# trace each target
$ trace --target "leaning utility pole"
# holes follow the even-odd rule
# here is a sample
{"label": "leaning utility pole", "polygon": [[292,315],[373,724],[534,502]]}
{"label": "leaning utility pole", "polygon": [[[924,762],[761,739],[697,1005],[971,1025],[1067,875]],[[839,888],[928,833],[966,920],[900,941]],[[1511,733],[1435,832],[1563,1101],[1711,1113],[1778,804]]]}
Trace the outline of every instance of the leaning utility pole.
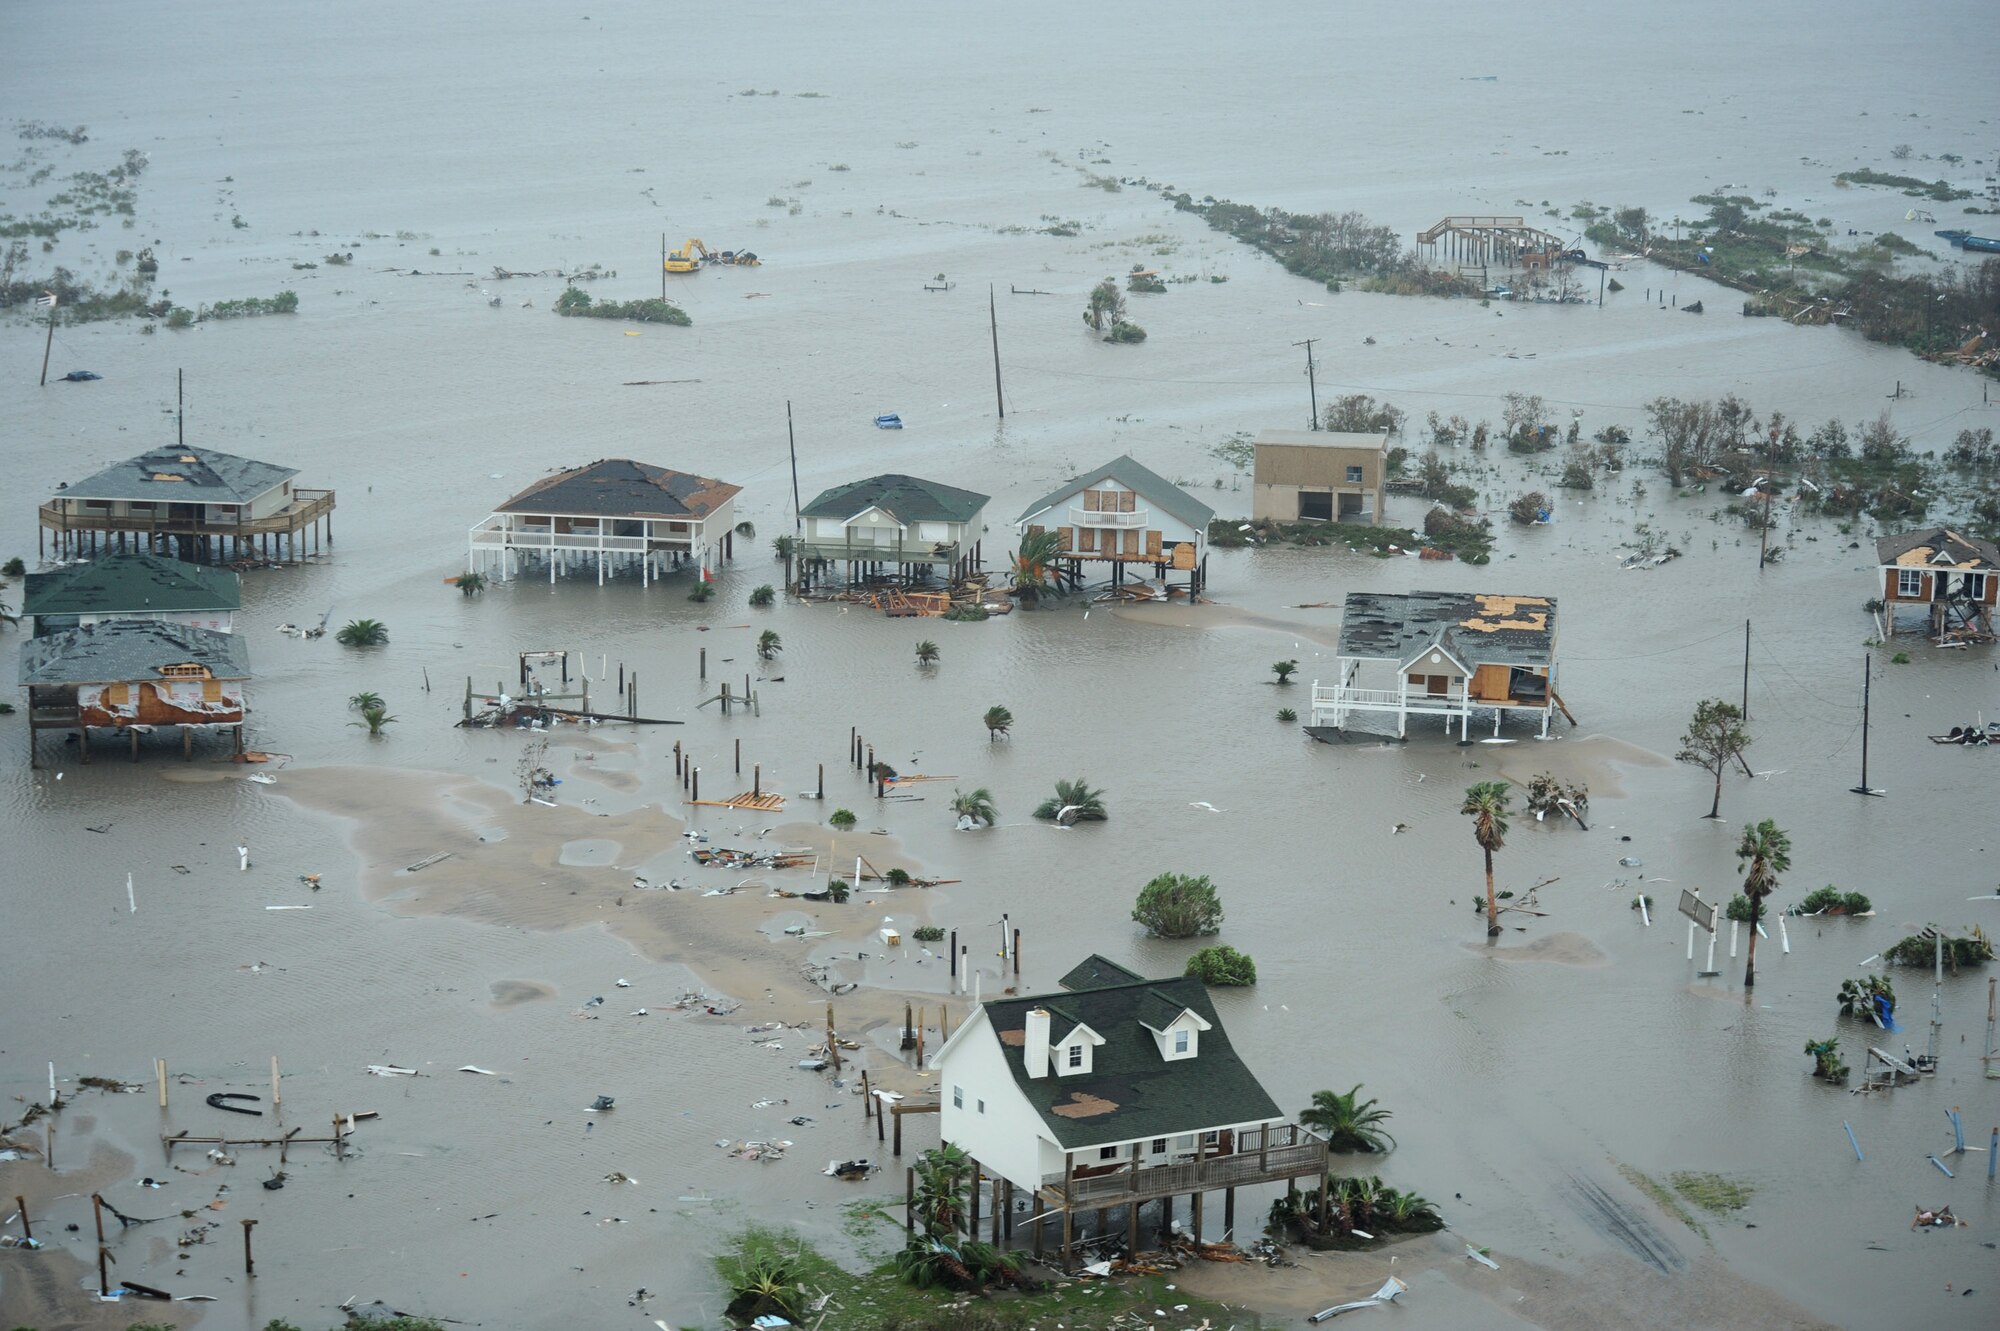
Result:
{"label": "leaning utility pole", "polygon": [[52,342],[57,320],[58,296],[52,291],[44,293],[37,303],[46,305],[49,310],[49,322],[48,333],[45,345],[45,354],[41,373],[40,386],[46,386],[47,372],[52,350]]}
{"label": "leaning utility pole", "polygon": [[999,418],[1004,420],[1005,415],[1004,400],[1001,382],[1001,371],[997,340],[997,310],[995,305],[994,288],[990,282],[989,287],[989,317],[992,341],[996,390],[996,400]]}
{"label": "leaning utility pole", "polygon": [[1317,409],[1315,367],[1312,349],[1315,342],[1320,339],[1309,338],[1302,341],[1294,342],[1293,347],[1302,346],[1306,349],[1307,359],[1307,369],[1312,409],[1310,429],[1316,431],[1320,429],[1319,419]]}

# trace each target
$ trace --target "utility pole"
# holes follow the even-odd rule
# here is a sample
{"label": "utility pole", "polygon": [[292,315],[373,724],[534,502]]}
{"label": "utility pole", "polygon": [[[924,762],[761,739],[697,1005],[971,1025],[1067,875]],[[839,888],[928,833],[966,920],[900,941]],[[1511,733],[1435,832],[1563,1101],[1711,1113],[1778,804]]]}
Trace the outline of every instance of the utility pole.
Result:
{"label": "utility pole", "polygon": [[[798,479],[795,434],[793,424],[792,403],[787,399],[787,425],[792,477],[792,485],[794,492],[795,520],[794,547],[792,555],[788,562],[788,577],[795,567],[802,567],[803,558],[802,543],[802,512]],[[797,580],[792,578],[795,587]]]}
{"label": "utility pole", "polygon": [[996,402],[999,418],[1004,420],[1005,412],[1001,380],[1001,371],[997,339],[997,313],[993,284],[989,283],[989,316],[994,364],[996,395]]}
{"label": "utility pole", "polygon": [[1750,668],[1751,634],[1751,619],[1745,618],[1745,639],[1742,690],[1742,705],[1740,710],[1745,721],[1749,720],[1748,695]]}
{"label": "utility pole", "polygon": [[47,338],[45,344],[45,355],[41,373],[40,386],[46,386],[47,372],[52,350],[52,342],[57,320],[58,296],[52,291],[48,291],[37,301],[49,307],[49,324]]}
{"label": "utility pole", "polygon": [[1309,386],[1309,393],[1311,397],[1312,413],[1310,429],[1316,431],[1321,429],[1317,410],[1315,364],[1312,349],[1315,342],[1320,339],[1309,338],[1292,344],[1294,347],[1302,346],[1306,349]]}
{"label": "utility pole", "polygon": [[667,238],[666,233],[662,233],[661,240],[661,299],[663,303],[667,298],[667,274],[666,269],[667,247]]}
{"label": "utility pole", "polygon": [[177,405],[176,409],[177,429],[177,447],[185,449],[184,430],[184,369],[177,369]]}
{"label": "utility pole", "polygon": [[1881,797],[1886,792],[1869,787],[1867,772],[1870,704],[1870,688],[1872,680],[1872,672],[1868,655],[1864,652],[1864,701],[1861,734],[1861,774],[1859,784],[1851,792],[1867,796]]}

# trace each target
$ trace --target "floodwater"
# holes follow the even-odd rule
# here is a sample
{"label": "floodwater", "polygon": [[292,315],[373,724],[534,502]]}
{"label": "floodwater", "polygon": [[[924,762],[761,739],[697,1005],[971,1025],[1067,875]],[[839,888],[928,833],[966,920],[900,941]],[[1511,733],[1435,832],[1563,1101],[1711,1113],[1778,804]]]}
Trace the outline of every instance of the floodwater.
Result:
{"label": "floodwater", "polygon": [[[1933,1169],[1955,1104],[1978,1143],[2000,1100],[1979,1074],[1985,977],[1946,978],[1942,1075],[1891,1095],[1850,1097],[1811,1081],[1802,1043],[1834,1032],[1837,984],[1916,926],[1994,923],[1990,756],[1922,739],[2000,705],[1990,651],[1875,654],[1867,800],[1856,785],[1871,528],[1805,522],[1769,570],[1713,494],[1678,499],[1642,467],[1502,543],[1486,569],[1301,550],[1217,552],[1210,605],[1121,614],[1077,605],[975,625],[892,621],[835,606],[746,607],[790,514],[785,404],[796,419],[801,490],[889,469],[988,491],[993,563],[1020,508],[1074,471],[1127,449],[1232,514],[1249,500],[1207,450],[1233,432],[1302,422],[1301,339],[1319,338],[1319,387],[1479,418],[1515,389],[1637,432],[1646,399],[1737,394],[1804,420],[1891,418],[1927,449],[1996,417],[1975,381],[1838,333],[1735,318],[1732,294],[1634,266],[1602,309],[1492,307],[1322,292],[1137,189],[1090,188],[1079,169],[1300,210],[1354,207],[1409,233],[1445,214],[1643,202],[1663,217],[1720,184],[1931,245],[1900,195],[1832,188],[1836,170],[1955,152],[1966,184],[1992,169],[1993,126],[1964,115],[1996,52],[1979,8],[1942,4],[1897,30],[1864,5],[1684,6],[1639,25],[1622,5],[1584,6],[1554,34],[1463,4],[1407,14],[1018,5],[983,19],[935,6],[745,6],[697,20],[634,4],[348,7],[337,17],[245,4],[4,10],[9,114],[90,127],[90,144],[46,148],[60,175],[146,150],[136,227],[66,237],[57,258],[81,271],[149,241],[180,304],[298,290],[300,314],[143,336],[131,323],[59,329],[52,364],[106,378],[34,389],[41,328],[0,326],[13,498],[0,509],[0,551],[34,556],[33,504],[59,483],[173,436],[174,370],[188,372],[187,439],[289,465],[340,494],[332,559],[246,575],[240,621],[258,671],[252,745],[289,756],[269,787],[169,745],[28,771],[21,718],[3,720],[5,1103],[44,1098],[47,1071],[148,1081],[155,1056],[186,1078],[163,1116],[151,1096],[81,1093],[57,1124],[56,1172],[0,1163],[73,1264],[0,1262],[0,1314],[39,1317],[52,1287],[89,1288],[88,1192],[159,1223],[116,1236],[117,1276],[216,1298],[202,1326],[323,1325],[350,1295],[496,1327],[618,1316],[641,1285],[670,1325],[717,1323],[708,1259],[730,1227],[776,1220],[847,1251],[830,1159],[876,1152],[846,1090],[794,1067],[810,1037],[744,1028],[823,1019],[802,963],[860,982],[841,1020],[886,1069],[903,995],[944,996],[938,964],[874,939],[884,917],[993,938],[1002,911],[1024,931],[1024,984],[1044,987],[1088,949],[1166,974],[1190,945],[1142,940],[1126,916],[1139,885],[1162,869],[1212,874],[1261,984],[1216,998],[1234,1039],[1285,1107],[1358,1082],[1396,1114],[1384,1177],[1440,1201],[1453,1229],[1503,1262],[1489,1287],[1426,1270],[1404,1310],[1411,1325],[1592,1324],[1731,1291],[1766,1324],[1987,1326],[1997,1208],[1978,1154]],[[1342,594],[1424,586],[1557,596],[1564,696],[1582,724],[1507,745],[1314,745],[1274,718],[1332,658]],[[468,526],[543,471],[611,454],[724,476],[757,529],[706,606],[662,585],[518,582],[469,601],[451,590]],[[711,840],[808,844],[959,882],[838,907],[765,898],[762,875],[729,898],[635,890],[633,875],[705,889],[745,879],[684,858],[675,741],[728,793],[737,740],[796,822],[693,811]],[[637,672],[641,712],[687,725],[556,737],[561,809],[517,805],[518,736],[455,730],[463,688],[513,678],[517,650],[574,649],[595,675]],[[1747,1002],[1738,959],[1702,982],[1670,903],[1682,886],[1731,891],[1737,828],[1768,816],[1794,836],[1785,902],[1827,881],[1874,897],[1876,917],[1775,930]],[[1590,781],[1591,831],[1516,822],[1497,870],[1546,910],[1489,948],[1472,908],[1481,863],[1456,804],[1469,781],[1552,769]],[[765,267],[675,279],[692,329],[553,319],[560,279],[490,275],[605,264],[601,297],[648,295],[661,232],[765,254]],[[244,1129],[201,1103],[216,1088],[263,1094],[279,1057],[287,1128],[372,1109],[345,1164],[317,1146],[292,1153],[287,1188],[267,1193],[268,1150],[220,1167],[157,1136]],[[1754,780],[1731,775],[1714,825],[1705,775],[1668,761],[1695,699],[1738,696],[1748,618]],[[1749,1209],[1696,1235],[1632,1190],[1619,1170],[1724,1172],[1756,1187]],[[1088,286],[1139,263],[1205,279],[1133,304],[1152,340],[1114,349],[1078,336]],[[1056,777],[1081,775],[1108,790],[1111,822],[1063,832],[1026,817]],[[879,806],[842,759],[853,726],[893,765],[952,778]],[[386,620],[392,645],[366,654],[273,631],[326,616]],[[991,788],[1002,825],[959,835],[942,805],[953,784]],[[1550,464],[1498,458],[1473,464],[1494,510]],[[1640,520],[1687,553],[1646,572],[1617,567]],[[828,799],[862,820],[840,852],[806,800],[825,762]],[[381,692],[398,719],[378,741],[347,724],[356,691]],[[1907,1042],[1923,1048],[1929,986],[1898,972]],[[995,421],[985,292],[994,285],[1008,416]],[[762,679],[755,716],[698,704],[744,674]],[[1909,1234],[1909,1208],[1949,1202],[1972,1229]],[[237,1265],[236,1220],[258,1219],[256,1282]],[[717,1145],[783,1138],[785,1160],[740,1161]],[[52,190],[9,171],[0,184],[18,214]],[[1011,740],[989,744],[978,716],[1000,702],[1018,717]],[[1601,1195],[1651,1222],[1638,1242],[1597,1207]],[[784,635],[781,660],[760,666],[751,643],[767,624]],[[1516,1305],[1531,1269],[1565,1292]],[[1662,909],[1647,929],[1627,904],[1643,887]],[[1268,683],[1278,658],[1300,660],[1300,685]],[[1700,318],[1643,299],[1663,285]]]}

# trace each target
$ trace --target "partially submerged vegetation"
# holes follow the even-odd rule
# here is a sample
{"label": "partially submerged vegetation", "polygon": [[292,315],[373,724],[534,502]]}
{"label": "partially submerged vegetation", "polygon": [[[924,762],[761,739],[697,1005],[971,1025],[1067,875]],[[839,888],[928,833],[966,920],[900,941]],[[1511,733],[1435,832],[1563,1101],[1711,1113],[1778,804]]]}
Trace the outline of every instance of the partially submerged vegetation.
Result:
{"label": "partially submerged vegetation", "polygon": [[1436,271],[1418,261],[1413,251],[1405,251],[1396,233],[1358,212],[1303,214],[1257,207],[1163,188],[1161,194],[1179,210],[1201,216],[1210,226],[1270,255],[1289,271],[1339,292],[1345,282],[1358,282],[1360,289],[1398,295],[1478,296],[1478,284],[1457,275]]}
{"label": "partially submerged vegetation", "polygon": [[691,326],[692,319],[684,310],[668,301],[656,298],[645,298],[624,302],[594,301],[589,294],[573,286],[566,288],[555,303],[554,310],[559,316],[613,319],[680,326]]}

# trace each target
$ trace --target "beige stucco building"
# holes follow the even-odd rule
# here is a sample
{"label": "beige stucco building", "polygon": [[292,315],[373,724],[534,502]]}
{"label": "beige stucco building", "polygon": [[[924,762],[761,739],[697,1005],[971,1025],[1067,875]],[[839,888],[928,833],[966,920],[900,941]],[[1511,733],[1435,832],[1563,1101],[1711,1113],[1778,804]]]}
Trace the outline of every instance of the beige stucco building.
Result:
{"label": "beige stucco building", "polygon": [[1253,519],[1289,522],[1317,520],[1380,523],[1387,448],[1387,435],[1317,431],[1265,430],[1254,440]]}

